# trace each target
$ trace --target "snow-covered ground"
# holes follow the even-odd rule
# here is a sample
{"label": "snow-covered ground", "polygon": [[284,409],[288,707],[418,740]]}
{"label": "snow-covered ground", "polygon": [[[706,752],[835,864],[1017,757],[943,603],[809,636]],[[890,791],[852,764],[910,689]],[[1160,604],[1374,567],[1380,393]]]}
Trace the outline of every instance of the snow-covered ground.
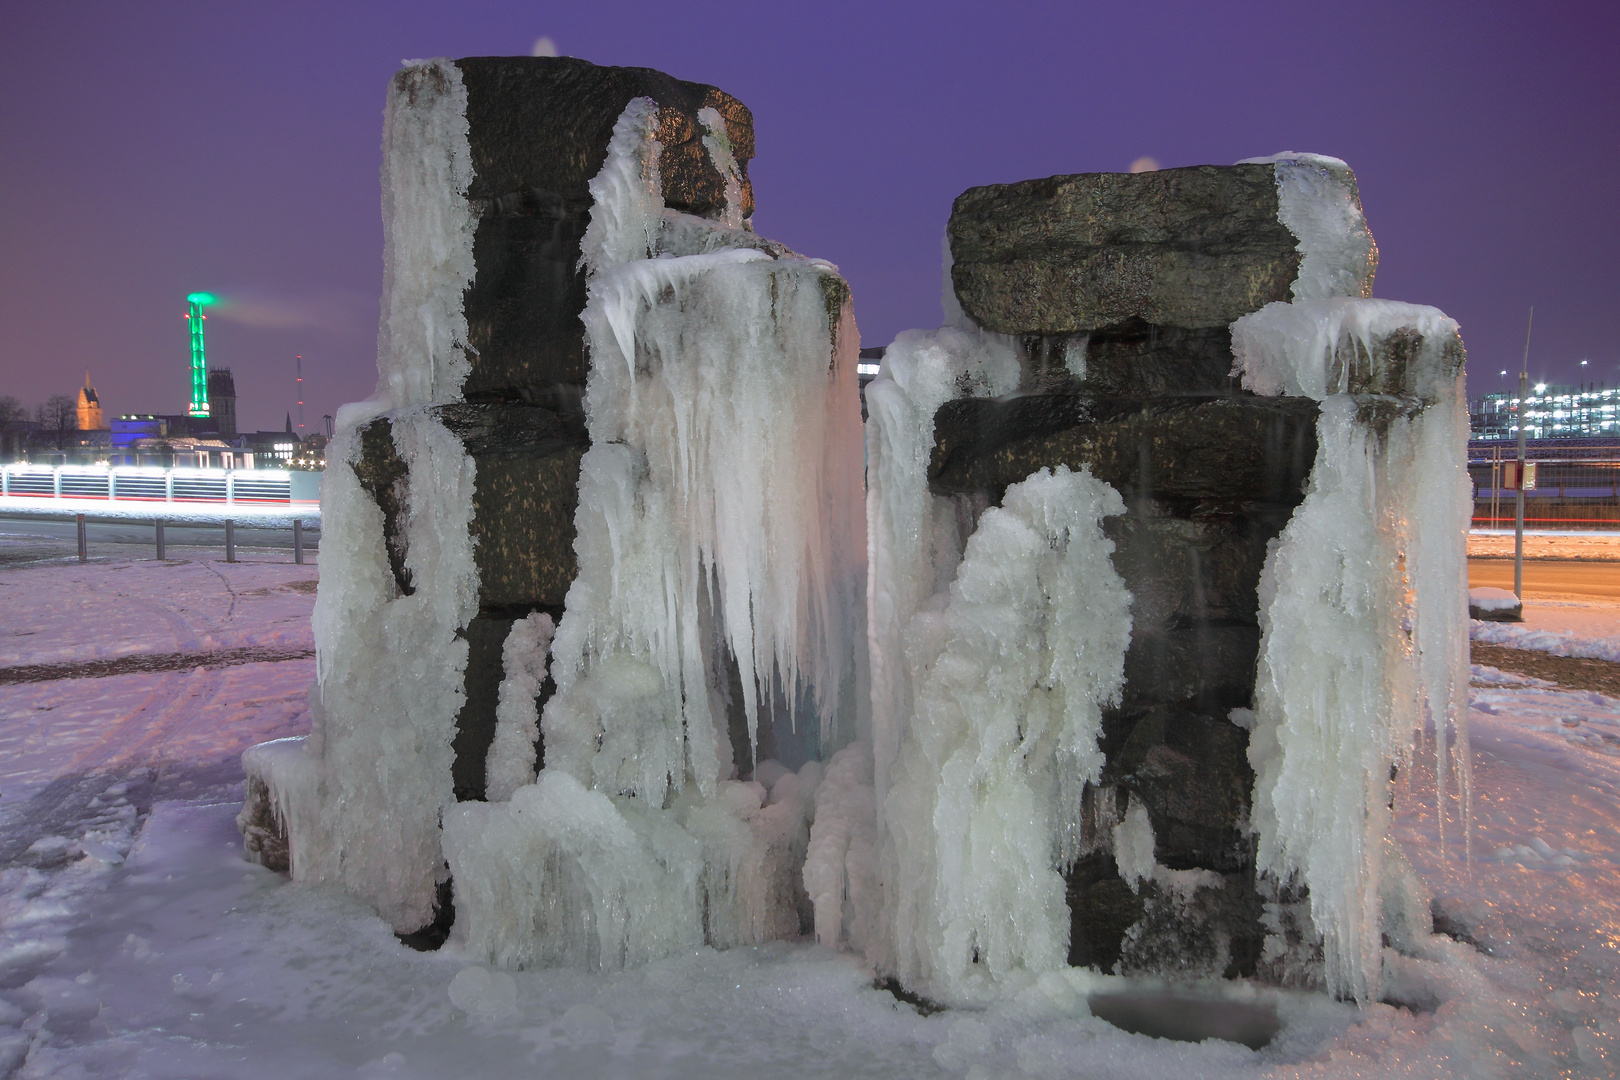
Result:
{"label": "snow-covered ground", "polygon": [[[1573,531],[1565,532],[1527,532],[1524,539],[1525,557],[1539,559],[1567,559],[1620,561],[1620,532]],[[1511,530],[1474,530],[1468,537],[1468,555],[1473,558],[1512,558],[1515,550],[1515,533]]]}
{"label": "snow-covered ground", "polygon": [[[191,555],[172,565],[134,560],[0,568],[0,1077],[903,1077],[1608,1076],[1620,1055],[1620,702],[1477,668],[1472,708],[1476,825],[1467,862],[1453,805],[1442,854],[1428,774],[1419,762],[1402,791],[1395,838],[1436,896],[1452,936],[1420,937],[1389,963],[1391,1003],[1360,1011],[1311,995],[1237,986],[1206,991],[1277,1010],[1284,1028],[1258,1053],[1231,1042],[1180,1043],[1128,1034],[1089,1015],[1084,995],[1124,984],[1084,973],[1046,979],[988,1011],[923,1015],[876,988],[857,960],[803,942],[691,954],[612,976],[555,970],[491,975],[468,963],[454,940],[437,954],[405,949],[367,908],[339,893],[310,889],[242,860],[234,819],[241,793],[238,754],[249,743],[307,731],[309,567]],[[131,656],[164,657],[160,670],[18,682],[6,670]],[[1544,628],[1592,633],[1577,610],[1549,606]]]}
{"label": "snow-covered ground", "polygon": [[1523,621],[1519,623],[1472,621],[1470,631],[1471,640],[1551,653],[1556,655],[1620,661],[1620,604],[1610,600],[1538,599],[1532,597],[1525,600],[1522,607]]}

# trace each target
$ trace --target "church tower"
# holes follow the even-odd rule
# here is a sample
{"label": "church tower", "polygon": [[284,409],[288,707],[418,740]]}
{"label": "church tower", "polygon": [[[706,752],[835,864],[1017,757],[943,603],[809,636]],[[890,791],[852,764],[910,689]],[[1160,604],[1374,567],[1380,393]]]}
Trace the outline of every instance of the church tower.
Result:
{"label": "church tower", "polygon": [[78,430],[83,431],[101,430],[105,428],[102,409],[95,389],[91,386],[89,374],[87,371],[84,386],[79,391],[77,405]]}

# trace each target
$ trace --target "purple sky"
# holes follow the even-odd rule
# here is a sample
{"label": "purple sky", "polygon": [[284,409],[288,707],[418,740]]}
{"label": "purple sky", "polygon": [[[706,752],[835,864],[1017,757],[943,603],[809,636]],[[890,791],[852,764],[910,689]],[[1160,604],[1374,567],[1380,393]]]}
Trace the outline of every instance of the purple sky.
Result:
{"label": "purple sky", "polygon": [[1498,370],[1518,371],[1527,307],[1536,306],[1532,378],[1620,383],[1620,60],[1620,9],[1609,3],[1166,4],[594,3],[6,3],[0,13],[0,354],[0,391],[32,405],[53,393],[72,393],[88,367],[108,412],[182,411],[188,398],[184,295],[206,289],[230,300],[208,319],[210,363],[234,369],[243,428],[279,428],[294,404],[293,355],[305,356],[307,426],[372,391],[381,260],[378,175],[385,82],[403,58],[528,53],[537,36],[551,36],[560,52],[601,63],[649,66],[723,87],[756,115],[756,228],[802,252],[837,262],[851,282],[866,345],[939,322],[939,244],[952,198],[967,186],[1071,172],[1123,170],[1142,155],[1168,166],[1217,163],[1289,149],[1338,155],[1354,166],[1382,259],[1376,295],[1439,306],[1462,322],[1474,393],[1506,386]]}

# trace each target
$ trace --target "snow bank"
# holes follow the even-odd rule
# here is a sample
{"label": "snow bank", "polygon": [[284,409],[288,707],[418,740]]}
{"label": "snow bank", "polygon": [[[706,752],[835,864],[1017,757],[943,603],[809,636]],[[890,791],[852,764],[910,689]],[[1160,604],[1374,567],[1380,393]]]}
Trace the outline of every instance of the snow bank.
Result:
{"label": "snow bank", "polygon": [[1104,757],[1097,746],[1103,706],[1118,701],[1130,632],[1129,595],[1109,560],[1114,545],[1101,534],[1101,518],[1125,512],[1119,493],[1089,475],[1059,466],[1009,487],[1001,505],[984,511],[948,590],[912,619],[906,642],[916,698],[882,804],[884,908],[880,965],[920,992],[945,1001],[986,1000],[1015,972],[1056,972],[1066,964],[1069,920],[1060,868],[1078,856],[1080,805],[1084,784],[1098,780]]}
{"label": "snow bank", "polygon": [[1472,506],[1465,465],[1467,425],[1456,324],[1430,307],[1341,298],[1270,305],[1233,323],[1236,371],[1254,392],[1310,396],[1322,402],[1317,455],[1305,500],[1271,550],[1260,584],[1262,638],[1250,759],[1257,772],[1253,811],[1260,869],[1278,881],[1301,880],[1310,888],[1311,919],[1323,936],[1329,989],[1365,1002],[1378,996],[1382,968],[1378,897],[1383,840],[1390,825],[1390,769],[1411,764],[1414,736],[1432,718],[1441,746],[1449,727],[1456,741],[1436,758],[1442,799],[1454,783],[1466,811],[1469,802],[1465,540]]}
{"label": "snow bank", "polygon": [[1513,624],[1472,620],[1469,626],[1469,637],[1474,641],[1545,652],[1555,655],[1620,662],[1620,636],[1597,638],[1522,624]]}

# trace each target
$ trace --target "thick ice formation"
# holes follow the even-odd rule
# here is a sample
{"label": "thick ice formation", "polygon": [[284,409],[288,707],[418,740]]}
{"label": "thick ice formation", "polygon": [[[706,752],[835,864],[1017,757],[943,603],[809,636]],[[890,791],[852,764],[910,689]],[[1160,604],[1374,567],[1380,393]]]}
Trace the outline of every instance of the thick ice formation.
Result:
{"label": "thick ice formation", "polygon": [[[1467,819],[1470,790],[1466,725],[1467,603],[1464,542],[1472,506],[1463,457],[1467,425],[1456,324],[1434,309],[1371,300],[1333,299],[1271,305],[1233,324],[1237,370],[1252,391],[1303,394],[1322,401],[1316,460],[1306,498],[1274,546],[1260,581],[1262,639],[1250,757],[1256,771],[1253,816],[1259,837],[1258,868],[1279,880],[1301,879],[1309,888],[1312,920],[1323,936],[1329,989],[1364,1001],[1377,997],[1382,969],[1378,889],[1390,811],[1392,767],[1410,766],[1414,736],[1431,717],[1436,731],[1442,801],[1454,781]],[[1448,727],[1456,742],[1446,751]]]}
{"label": "thick ice formation", "polygon": [[503,679],[499,687],[495,734],[486,757],[486,797],[491,801],[505,801],[518,788],[534,782],[536,777],[537,745],[540,739],[537,702],[546,673],[546,657],[555,631],[550,615],[537,612],[514,622],[503,645],[502,654]]}
{"label": "thick ice formation", "polygon": [[470,372],[462,298],[474,277],[473,238],[475,219],[465,194],[473,178],[466,114],[467,94],[459,68],[450,60],[414,62],[396,75],[385,114],[382,176],[385,274],[378,354],[380,379],[376,396],[390,408],[460,400],[462,385]]}
{"label": "thick ice formation", "polygon": [[371,902],[397,929],[413,930],[430,921],[440,869],[439,818],[452,801],[451,768],[455,721],[464,701],[463,677],[469,645],[458,633],[477,613],[477,577],[469,528],[473,511],[474,464],[460,442],[429,412],[394,413],[391,430],[396,449],[411,471],[400,528],[405,540],[405,567],[416,587],[401,595],[388,565],[380,509],[352,471],[359,440],[356,426],[341,429],[330,448],[323,487],[324,571],[312,618],[319,673],[312,697],[314,725],[305,750],[318,760],[319,830],[302,842],[296,872],[302,881],[335,881]]}
{"label": "thick ice formation", "polygon": [[1364,217],[1354,174],[1343,160],[1322,155],[1288,152],[1267,157],[1247,159],[1237,164],[1275,164],[1279,201],[1278,220],[1296,236],[1303,259],[1291,291],[1295,301],[1340,297],[1369,298],[1378,259],[1378,251]]}
{"label": "thick ice formation", "polygon": [[1061,466],[1009,487],[1000,506],[985,510],[967,544],[953,583],[915,615],[905,633],[914,699],[882,802],[881,873],[885,891],[879,963],[907,984],[945,1001],[984,1000],[1012,973],[1055,971],[1066,963],[1069,923],[1060,868],[1078,856],[1081,793],[1101,775],[1101,707],[1118,700],[1130,630],[1129,595],[1109,560],[1114,546],[1101,532],[1101,518],[1124,513],[1124,502],[1110,486]]}
{"label": "thick ice formation", "polygon": [[905,658],[905,635],[911,620],[926,599],[947,588],[961,556],[964,529],[971,532],[973,522],[959,522],[957,501],[930,495],[927,485],[927,467],[934,440],[934,415],[945,402],[959,396],[994,397],[1017,390],[1021,361],[1015,344],[1009,337],[960,326],[945,326],[936,331],[906,331],[887,347],[879,375],[867,386],[867,517],[869,530],[868,625],[871,664],[874,783],[881,802],[903,729],[912,712],[912,686]]}
{"label": "thick ice formation", "polygon": [[862,740],[836,752],[827,765],[825,776],[815,793],[814,825],[809,841],[802,877],[814,911],[815,936],[819,943],[863,954],[876,941],[875,919],[881,903],[878,881],[876,808],[870,745]]}
{"label": "thick ice formation", "polygon": [[[473,276],[473,217],[463,193],[472,179],[464,86],[454,62],[434,59],[398,72],[389,99],[384,132],[385,283],[378,349],[379,382],[373,400],[340,408],[323,483],[324,577],[312,619],[319,674],[311,694],[313,729],[298,758],[290,748],[247,755],[245,768],[266,781],[291,840],[298,880],[339,883],[374,904],[397,929],[414,930],[430,920],[442,867],[438,820],[452,800],[450,770],[455,719],[462,705],[467,642],[458,635],[477,611],[477,576],[469,534],[475,465],[461,444],[424,406],[458,400],[468,371],[462,297]],[[388,564],[381,511],[355,475],[361,427],[384,413],[391,414],[392,439],[412,478],[403,490],[402,543],[414,590],[402,595]]]}
{"label": "thick ice formation", "polygon": [[[655,105],[633,101],[615,125],[583,246],[589,297],[583,317],[592,360],[585,405],[592,446],[582,460],[575,547],[580,567],[551,647],[556,691],[542,714],[547,760],[535,786],[517,788],[508,805],[462,805],[446,813],[445,848],[456,885],[457,915],[474,953],[505,965],[565,962],[617,968],[701,942],[727,946],[797,934],[810,913],[801,875],[822,767],[813,760],[796,773],[770,769],[773,784],[733,781],[734,763],[755,757],[763,724],[814,725],[817,743],[829,751],[864,733],[863,580],[859,415],[853,368],[858,342],[845,288],[830,267],[761,241],[741,223],[735,171],[719,114],[703,117],[714,162],[732,181],[733,203],[717,222],[670,214],[660,199]],[[746,746],[734,747],[727,719],[739,705],[746,718]]]}

